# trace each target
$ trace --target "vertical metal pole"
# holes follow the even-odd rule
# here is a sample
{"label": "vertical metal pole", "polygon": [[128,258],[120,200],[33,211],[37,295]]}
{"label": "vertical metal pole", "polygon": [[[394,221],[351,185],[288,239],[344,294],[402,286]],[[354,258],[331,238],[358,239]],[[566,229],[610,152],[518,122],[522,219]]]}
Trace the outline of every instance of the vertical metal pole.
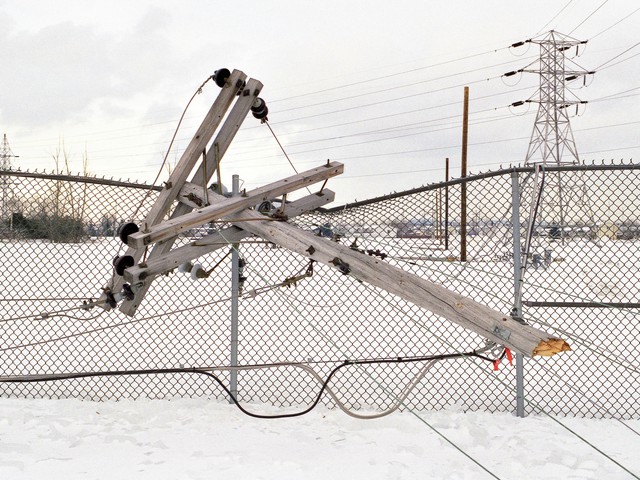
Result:
{"label": "vertical metal pole", "polygon": [[[461,178],[465,178],[467,175],[467,156],[468,134],[468,115],[469,93],[469,87],[465,85],[464,90],[463,123],[462,138],[461,169]],[[460,230],[461,234],[460,257],[460,262],[467,262],[467,210],[466,187],[466,182],[461,183],[461,213]]]}
{"label": "vertical metal pole", "polygon": [[[519,214],[520,200],[520,192],[518,172],[511,172],[512,188],[512,215],[513,249],[514,281],[514,300],[512,312],[512,317],[517,320],[522,322],[522,274],[523,276],[520,237],[520,231],[521,227]],[[516,415],[521,418],[524,417],[524,359],[523,354],[516,352]]]}
{"label": "vertical metal pole", "polygon": [[[445,217],[444,221],[445,235],[445,250],[449,250],[449,189],[448,184],[445,188],[445,211],[444,215]],[[445,165],[445,182],[449,182],[449,158],[446,158]]]}
{"label": "vertical metal pole", "polygon": [[[231,266],[231,291],[231,327],[230,362],[230,366],[234,367],[238,365],[238,313],[239,307],[238,303],[239,295],[239,254],[238,252],[239,244],[232,245]],[[230,370],[230,391],[233,399],[237,399],[238,388],[237,385],[237,370]],[[232,175],[232,195],[235,196],[239,195],[239,175]],[[230,397],[229,403],[234,403]]]}
{"label": "vertical metal pole", "polygon": [[524,408],[524,358],[523,354],[516,352],[516,413],[517,417],[523,418],[525,417]]}
{"label": "vertical metal pole", "polygon": [[435,232],[436,238],[442,246],[442,193],[440,188],[435,191],[435,199],[436,205],[435,218],[436,216],[435,223],[436,221]]}

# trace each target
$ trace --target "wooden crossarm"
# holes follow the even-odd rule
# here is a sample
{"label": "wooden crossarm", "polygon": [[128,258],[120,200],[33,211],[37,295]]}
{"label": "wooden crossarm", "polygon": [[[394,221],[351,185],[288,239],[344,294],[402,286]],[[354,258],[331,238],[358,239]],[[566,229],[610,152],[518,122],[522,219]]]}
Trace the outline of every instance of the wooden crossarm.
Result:
{"label": "wooden crossarm", "polygon": [[[142,248],[150,244],[176,236],[185,231],[211,221],[220,219],[232,213],[240,211],[265,201],[327,179],[342,173],[344,168],[342,164],[335,162],[331,162],[326,165],[313,169],[267,185],[248,192],[242,196],[229,198],[209,206],[197,209],[190,213],[174,218],[151,227],[146,231],[136,233],[128,236],[128,245],[133,248]],[[205,196],[202,188],[185,185],[184,190],[192,189],[187,195],[183,192],[182,196],[196,195]],[[210,191],[209,195],[217,195]],[[206,203],[211,203],[208,198]]]}
{"label": "wooden crossarm", "polygon": [[[169,252],[150,259],[142,265],[136,265],[125,270],[124,275],[125,280],[133,284],[150,281],[153,277],[167,272],[176,268],[180,265],[222,248],[229,247],[232,243],[237,243],[251,234],[246,230],[233,226],[216,233],[207,235],[187,245],[173,249]],[[285,205],[285,212],[286,216],[291,218],[325,205],[332,202],[335,197],[335,193],[325,188],[322,192],[310,195]]]}

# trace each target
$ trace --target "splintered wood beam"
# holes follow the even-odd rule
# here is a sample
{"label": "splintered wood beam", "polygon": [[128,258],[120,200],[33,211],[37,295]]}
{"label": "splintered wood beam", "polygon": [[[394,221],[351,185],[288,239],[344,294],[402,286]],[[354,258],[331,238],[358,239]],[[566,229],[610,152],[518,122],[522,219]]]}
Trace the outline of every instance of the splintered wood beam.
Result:
{"label": "splintered wood beam", "polygon": [[[323,166],[312,169],[293,176],[256,189],[237,197],[232,197],[208,206],[197,209],[190,213],[180,216],[150,227],[146,231],[138,232],[128,236],[128,243],[129,247],[140,249],[150,244],[174,237],[185,231],[195,227],[256,205],[263,201],[273,199],[284,194],[325,180],[342,173],[344,168],[342,164],[335,162],[330,162]],[[185,198],[191,197],[204,196],[204,189],[187,185],[184,190],[189,192],[181,196]],[[217,195],[209,190],[207,195]],[[207,197],[207,204],[210,203]]]}
{"label": "splintered wood beam", "polygon": [[[126,269],[124,273],[125,280],[132,284],[150,281],[156,276],[174,269],[183,264],[222,248],[230,246],[253,234],[234,226],[212,234],[207,235],[184,246],[176,248],[164,254],[148,260],[144,263]],[[335,197],[335,192],[326,189],[319,193],[310,195],[285,205],[284,213],[289,219],[332,202]],[[264,218],[264,214],[259,216]]]}
{"label": "splintered wood beam", "polygon": [[358,280],[366,282],[402,298],[495,342],[528,356],[541,355],[550,356],[562,351],[571,350],[566,342],[547,333],[516,321],[509,316],[422,278],[391,265],[376,257],[368,256],[344,246],[316,236],[310,232],[304,231],[288,223],[259,221],[259,213],[247,210],[236,214],[239,220],[235,225],[260,237],[306,257],[336,268]]}

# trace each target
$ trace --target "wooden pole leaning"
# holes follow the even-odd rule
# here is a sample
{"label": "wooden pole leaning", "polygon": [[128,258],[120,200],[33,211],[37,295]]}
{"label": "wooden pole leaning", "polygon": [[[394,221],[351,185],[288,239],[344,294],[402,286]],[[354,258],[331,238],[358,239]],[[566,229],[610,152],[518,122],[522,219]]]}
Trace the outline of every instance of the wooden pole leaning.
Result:
{"label": "wooden pole leaning", "polygon": [[253,211],[244,211],[237,214],[239,220],[235,225],[260,237],[311,259],[339,269],[343,273],[387,291],[495,342],[528,356],[540,355],[549,356],[570,349],[566,342],[545,332],[517,322],[509,316],[408,272],[393,266],[380,259],[362,254],[347,247],[317,236],[287,223],[260,221],[259,214]]}

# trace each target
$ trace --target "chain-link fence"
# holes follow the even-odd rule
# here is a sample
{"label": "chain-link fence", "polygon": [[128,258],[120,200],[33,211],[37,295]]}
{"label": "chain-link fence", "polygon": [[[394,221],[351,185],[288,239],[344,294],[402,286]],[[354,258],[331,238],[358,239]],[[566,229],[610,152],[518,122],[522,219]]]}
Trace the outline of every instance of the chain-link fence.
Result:
{"label": "chain-link fence", "polygon": [[[524,359],[525,411],[600,417],[637,418],[640,413],[638,286],[640,165],[594,165],[562,168],[520,168],[476,176],[297,217],[289,222],[420,276],[568,340],[574,351],[548,358]],[[85,178],[3,172],[0,226],[0,376],[76,372],[229,366],[231,317],[231,244],[198,260],[211,276],[196,281],[177,271],[156,279],[133,319],[115,311],[77,309],[86,300],[98,297],[113,272],[112,259],[125,248],[115,235],[121,222],[143,220],[158,191],[148,186]],[[238,246],[244,265],[238,317],[238,364],[266,367],[238,371],[238,399],[286,406],[311,404],[321,389],[318,381],[346,359],[380,359],[471,351],[486,345],[483,338],[379,289],[252,236]],[[516,371],[503,363],[499,371],[475,357],[426,363],[385,363],[349,366],[338,371],[328,383],[332,394],[321,397],[325,404],[377,410],[389,408],[405,395],[403,408],[434,409],[454,405],[471,410],[514,411]],[[39,383],[0,384],[0,395],[92,398],[204,396],[224,398],[227,394],[207,377],[184,373],[137,376],[104,376]],[[217,227],[210,224],[181,237],[177,245],[186,244]],[[466,202],[466,226],[460,214],[463,198]],[[220,370],[220,380],[229,382],[228,371]],[[519,232],[519,249],[513,231]]]}

